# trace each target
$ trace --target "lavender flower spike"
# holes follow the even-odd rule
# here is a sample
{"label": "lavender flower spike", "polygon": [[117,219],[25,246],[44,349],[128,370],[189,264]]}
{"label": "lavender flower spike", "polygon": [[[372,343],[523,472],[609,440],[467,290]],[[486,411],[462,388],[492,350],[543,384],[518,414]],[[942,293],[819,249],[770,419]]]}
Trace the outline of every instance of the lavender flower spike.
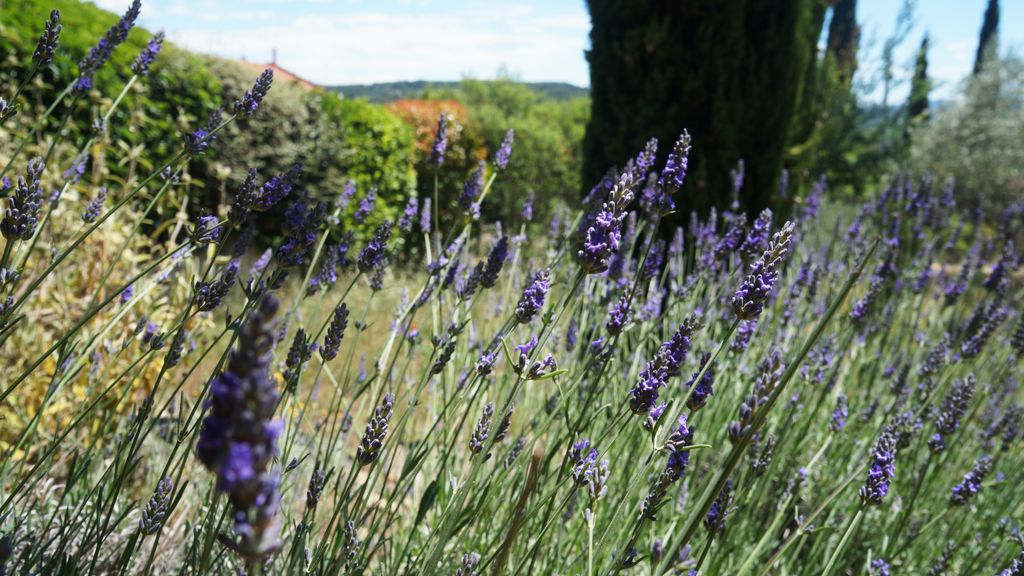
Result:
{"label": "lavender flower spike", "polygon": [[514,130],[510,128],[505,135],[495,155],[494,165],[497,170],[504,170],[507,166],[510,159],[514,137]]}
{"label": "lavender flower spike", "polygon": [[348,324],[349,311],[346,304],[342,302],[335,310],[325,336],[323,345],[319,350],[320,355],[325,362],[329,361],[336,357],[346,329]]}
{"label": "lavender flower spike", "polygon": [[888,492],[891,483],[895,475],[896,440],[896,435],[889,429],[883,431],[877,440],[871,452],[872,463],[870,467],[865,485],[860,488],[859,494],[863,503],[869,505],[876,505],[880,504]]}
{"label": "lavender flower spike", "polygon": [[114,50],[125,41],[141,11],[141,0],[134,0],[128,9],[122,16],[89,51],[79,64],[79,75],[73,86],[75,94],[83,94],[92,88],[93,76],[110,58]]}
{"label": "lavender flower spike", "polygon": [[540,271],[534,277],[530,284],[525,288],[521,298],[515,309],[515,315],[517,320],[521,323],[527,323],[531,321],[544,305],[545,298],[550,288],[550,274],[546,271]]}
{"label": "lavender flower spike", "polygon": [[131,69],[134,74],[140,76],[147,76],[151,65],[155,60],[161,50],[165,36],[163,31],[160,31],[150,39],[146,46],[138,55],[132,64]]}
{"label": "lavender flower spike", "polygon": [[969,503],[972,498],[978,493],[985,478],[991,471],[993,466],[993,460],[991,456],[982,456],[975,464],[973,469],[964,476],[962,482],[953,487],[950,502],[956,506],[963,506]]}
{"label": "lavender flower spike", "polygon": [[59,10],[52,10],[49,18],[44,25],[44,32],[40,37],[33,55],[33,65],[38,68],[44,68],[52,62],[53,56],[59,44],[59,36],[61,31],[60,14]]}
{"label": "lavender flower spike", "polygon": [[32,238],[39,219],[39,215],[42,204],[42,191],[40,183],[40,178],[45,166],[41,158],[34,158],[28,164],[25,177],[19,177],[14,193],[7,199],[7,206],[4,219],[0,223],[0,233],[10,241],[17,239],[27,240]]}
{"label": "lavender flower spike", "polygon": [[439,116],[435,138],[432,149],[430,163],[436,166],[442,165],[447,146],[447,125],[448,121],[446,113],[442,112]]}
{"label": "lavender flower spike", "polygon": [[688,156],[691,145],[691,137],[685,129],[681,135],[680,135],[668,157],[664,168],[661,174],[659,184],[670,195],[681,188],[688,168]]}
{"label": "lavender flower spike", "polygon": [[97,191],[96,196],[88,202],[81,215],[82,221],[87,224],[91,224],[95,222],[101,214],[106,200],[107,194],[106,188],[102,187]]}
{"label": "lavender flower spike", "polygon": [[357,262],[358,268],[361,273],[368,273],[374,270],[385,258],[387,251],[387,244],[391,235],[391,223],[389,221],[380,225],[375,232],[374,236],[359,254]]}
{"label": "lavender flower spike", "polygon": [[257,110],[268,93],[271,87],[273,79],[273,70],[267,67],[260,75],[255,82],[251,90],[247,91],[241,100],[236,101],[233,109],[236,114],[248,117],[253,115]]}
{"label": "lavender flower spike", "polygon": [[240,264],[237,259],[231,261],[223,270],[219,278],[211,282],[201,283],[196,286],[196,305],[199,310],[205,312],[211,311],[219,307],[224,298],[225,298],[237,279],[239,272]]}
{"label": "lavender flower spike", "polygon": [[250,559],[262,559],[277,549],[275,516],[279,505],[279,478],[269,469],[277,453],[277,442],[282,430],[282,422],[273,418],[279,398],[276,382],[271,375],[272,351],[276,329],[274,318],[279,308],[279,301],[268,295],[240,329],[237,348],[231,353],[226,370],[215,377],[210,386],[209,410],[204,422],[197,445],[197,454],[200,461],[217,476],[217,490],[228,495],[233,509],[234,529],[241,539],[230,544],[240,555]]}
{"label": "lavender flower spike", "polygon": [[393,413],[394,395],[389,393],[384,396],[380,405],[375,410],[374,415],[367,424],[364,435],[357,449],[356,457],[361,466],[372,464],[379,458],[382,447],[388,431],[388,426]]}
{"label": "lavender flower spike", "polygon": [[611,257],[618,251],[622,236],[622,226],[626,217],[626,208],[634,197],[634,188],[636,184],[631,172],[627,170],[621,176],[610,192],[608,198],[594,218],[592,225],[588,227],[584,235],[583,248],[578,254],[583,270],[588,274],[601,273],[608,269]]}
{"label": "lavender flower spike", "polygon": [[154,534],[161,529],[170,511],[170,507],[173,487],[173,482],[168,478],[164,477],[158,483],[154,492],[143,511],[139,524],[140,529],[143,534],[150,535]]}
{"label": "lavender flower spike", "polygon": [[762,311],[764,304],[774,287],[779,275],[778,269],[785,257],[790,247],[794,226],[792,222],[787,222],[774,236],[760,259],[753,263],[749,274],[734,295],[732,303],[734,312],[741,320],[750,320],[758,317]]}

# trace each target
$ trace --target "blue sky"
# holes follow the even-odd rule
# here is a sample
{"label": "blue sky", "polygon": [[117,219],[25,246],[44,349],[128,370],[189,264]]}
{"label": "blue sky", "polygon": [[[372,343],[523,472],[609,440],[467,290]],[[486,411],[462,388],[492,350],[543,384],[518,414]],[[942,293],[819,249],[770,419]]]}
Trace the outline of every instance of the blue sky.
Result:
{"label": "blue sky", "polygon": [[[590,80],[583,52],[588,47],[589,19],[583,0],[237,0],[145,0],[141,22],[150,29],[164,29],[173,41],[197,51],[261,62],[271,60],[271,50],[276,47],[279,64],[315,82],[325,84],[365,83],[415,79],[453,80],[468,76],[488,79],[502,69],[526,81],[564,81],[586,86]],[[917,0],[914,29],[895,59],[899,67],[907,68],[925,30],[931,34],[930,72],[937,84],[935,97],[947,97],[972,66],[978,33],[986,0]],[[859,0],[858,17],[862,24],[863,42],[877,55],[885,38],[892,32],[900,0]],[[1002,48],[1024,45],[1024,0],[1002,0]],[[94,0],[98,5],[120,13],[129,0]],[[905,86],[896,86],[893,98],[903,97]]]}

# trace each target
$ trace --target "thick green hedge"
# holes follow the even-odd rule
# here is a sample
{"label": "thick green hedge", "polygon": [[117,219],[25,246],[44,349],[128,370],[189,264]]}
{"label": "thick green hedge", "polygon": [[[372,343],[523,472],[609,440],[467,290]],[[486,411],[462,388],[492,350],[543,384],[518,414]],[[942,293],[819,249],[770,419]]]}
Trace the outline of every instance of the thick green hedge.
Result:
{"label": "thick green hedge", "polygon": [[[382,107],[359,101],[347,101],[325,90],[311,90],[278,79],[258,116],[230,125],[209,153],[196,160],[188,167],[191,210],[214,211],[243,179],[248,168],[254,167],[267,177],[301,161],[305,168],[302,190],[319,199],[336,196],[338,183],[351,179],[357,181],[361,194],[374,185],[384,208],[376,217],[396,215],[415,186],[412,133],[398,117]],[[111,119],[106,177],[125,179],[129,169],[147,170],[152,165],[120,162],[124,150],[142,147],[139,162],[161,162],[180,150],[183,136],[201,125],[217,106],[229,107],[252,83],[259,70],[232,61],[193,54],[167,42],[149,76],[139,81]],[[10,98],[18,81],[30,71],[31,55],[43,23],[52,8],[61,10],[62,30],[60,47],[51,67],[39,75],[20,100],[21,114],[8,128],[15,133],[27,127],[77,75],[78,61],[119,17],[93,5],[73,0],[21,0],[0,3],[0,51],[7,55],[0,67],[0,95]],[[109,106],[131,76],[129,65],[152,34],[138,26],[94,78],[94,88],[74,110],[67,141],[77,146],[89,139],[93,119]],[[9,153],[9,140],[0,144],[0,158]]]}

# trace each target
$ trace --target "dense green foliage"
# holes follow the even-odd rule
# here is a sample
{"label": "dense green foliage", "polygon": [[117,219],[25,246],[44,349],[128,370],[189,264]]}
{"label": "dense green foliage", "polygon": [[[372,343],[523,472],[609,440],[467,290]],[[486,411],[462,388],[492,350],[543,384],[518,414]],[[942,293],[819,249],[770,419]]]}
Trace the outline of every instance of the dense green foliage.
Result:
{"label": "dense green foliage", "polygon": [[746,175],[740,200],[746,210],[755,212],[773,202],[785,150],[821,25],[811,14],[817,3],[807,0],[731,0],[719,2],[664,2],[653,0],[590,0],[588,4],[592,19],[591,48],[587,56],[591,66],[592,114],[584,144],[584,185],[593,185],[610,166],[622,163],[652,136],[660,140],[659,158],[664,158],[684,127],[691,133],[696,150],[691,160],[689,180],[692,186],[681,211],[729,205],[729,172],[741,158],[746,162]]}
{"label": "dense green foliage", "polygon": [[[585,98],[559,100],[543,97],[526,85],[506,79],[493,81],[464,80],[455,89],[427,91],[428,98],[449,98],[461,102],[467,109],[466,128],[488,153],[496,152],[508,129],[516,131],[513,152],[506,172],[494,186],[494,200],[483,206],[484,213],[492,219],[510,222],[516,220],[520,206],[531,191],[536,195],[536,213],[538,218],[545,218],[557,201],[574,205],[581,185],[580,176],[582,157],[580,146],[589,112],[589,101]],[[421,176],[421,192],[433,184]]]}
{"label": "dense green foliage", "polygon": [[[337,92],[348,98],[364,98],[371,102],[378,103],[386,103],[404,99],[419,98],[424,92],[435,91],[447,91],[459,89],[460,81],[426,81],[413,81],[387,82],[380,83],[330,86],[330,90]],[[558,100],[563,100],[584,97],[588,95],[589,89],[562,82],[522,82],[522,84],[542,96]]]}
{"label": "dense green foliage", "polygon": [[955,177],[960,201],[996,213],[1024,199],[1024,77],[1024,61],[1016,57],[1007,57],[987,64],[981,72],[964,83],[954,103],[933,112],[931,120],[916,127],[912,132],[912,164],[916,171]]}

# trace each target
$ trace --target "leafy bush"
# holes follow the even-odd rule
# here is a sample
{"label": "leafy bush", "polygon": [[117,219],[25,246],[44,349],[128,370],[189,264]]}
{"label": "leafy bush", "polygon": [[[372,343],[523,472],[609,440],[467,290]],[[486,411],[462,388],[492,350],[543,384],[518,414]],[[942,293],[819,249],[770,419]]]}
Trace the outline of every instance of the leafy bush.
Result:
{"label": "leafy bush", "polygon": [[994,59],[977,75],[965,81],[956,100],[950,105],[936,110],[930,121],[917,126],[913,132],[912,163],[916,170],[955,177],[957,197],[965,203],[998,211],[1024,198],[1024,61],[1017,57],[1010,56],[999,60]]}
{"label": "leafy bush", "polygon": [[510,222],[516,220],[520,206],[529,193],[535,193],[537,215],[541,218],[547,217],[558,202],[574,205],[581,189],[582,141],[590,109],[589,98],[575,98],[560,100],[545,97],[525,85],[506,78],[493,81],[464,80],[455,90],[427,92],[428,97],[452,98],[463,104],[467,110],[466,123],[470,132],[479,135],[483,149],[479,155],[483,157],[495,153],[508,129],[515,129],[514,151],[506,173],[494,186],[495,201],[482,207],[489,218]]}

